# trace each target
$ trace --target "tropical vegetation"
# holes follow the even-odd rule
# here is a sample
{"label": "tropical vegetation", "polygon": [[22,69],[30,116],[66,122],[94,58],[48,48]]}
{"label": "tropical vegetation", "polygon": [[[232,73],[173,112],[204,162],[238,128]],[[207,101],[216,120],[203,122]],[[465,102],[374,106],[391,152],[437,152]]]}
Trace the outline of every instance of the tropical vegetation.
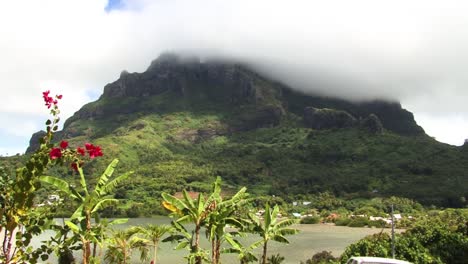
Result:
{"label": "tropical vegetation", "polygon": [[[1,241],[0,263],[36,263],[47,260],[51,254],[56,254],[60,263],[75,263],[74,251],[81,251],[81,263],[129,263],[132,254],[139,251],[141,260],[157,262],[159,244],[163,242],[176,242],[175,249],[186,250],[187,263],[222,263],[222,254],[236,254],[240,263],[280,263],[286,260],[282,256],[268,251],[271,242],[289,243],[287,236],[297,234],[298,216],[303,224],[326,222],[353,227],[388,227],[389,211],[400,216],[396,226],[407,229],[394,240],[396,257],[418,263],[463,263],[468,251],[466,209],[440,209],[446,207],[467,207],[467,145],[458,148],[441,144],[426,135],[414,121],[411,114],[395,104],[382,102],[356,104],[334,99],[301,95],[278,83],[272,82],[240,66],[217,66],[204,71],[206,65],[199,64],[198,71],[184,64],[156,63],[144,74],[123,74],[120,80],[108,86],[99,100],[85,106],[64,124],[64,131],[58,131],[61,95],[51,96],[49,90],[43,93],[44,102],[51,115],[45,131],[35,134],[38,144],[32,144],[27,155],[0,159],[0,233],[4,234]],[[385,232],[362,239],[349,246],[339,259],[326,251],[317,253],[305,263],[344,263],[350,256],[363,255],[390,257],[391,239]],[[172,219],[171,226],[142,226],[122,230],[118,225],[127,219],[109,220],[105,218],[149,216],[168,213]],[[53,230],[55,234],[35,249],[31,244],[31,239],[46,230]],[[158,89],[143,94],[141,80],[146,80]],[[122,98],[125,92],[118,89],[131,89],[136,93]],[[246,236],[259,238],[254,243],[243,240]],[[59,224],[54,219],[57,215],[68,219]],[[167,64],[173,73],[164,75]],[[169,81],[160,81],[160,76],[169,76]]]}

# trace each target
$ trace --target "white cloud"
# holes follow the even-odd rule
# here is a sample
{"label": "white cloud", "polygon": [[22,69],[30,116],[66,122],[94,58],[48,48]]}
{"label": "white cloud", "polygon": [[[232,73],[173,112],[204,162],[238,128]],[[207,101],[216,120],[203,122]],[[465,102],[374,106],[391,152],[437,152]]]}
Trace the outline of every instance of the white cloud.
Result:
{"label": "white cloud", "polygon": [[[104,11],[107,0],[84,0],[80,1],[62,0],[17,0],[2,2],[0,13],[0,82],[3,98],[0,108],[0,119],[5,119],[15,113],[22,113],[35,120],[46,116],[41,99],[41,90],[50,89],[54,93],[63,93],[63,117],[68,117],[91,98],[86,95],[101,90],[104,85],[117,79],[121,70],[142,71],[163,51],[187,51],[206,56],[216,55],[241,59],[259,66],[264,71],[299,89],[357,100],[363,99],[384,98],[399,100],[417,116],[424,115],[435,123],[443,123],[443,116],[461,115],[460,120],[443,129],[424,128],[431,134],[448,142],[460,142],[463,132],[456,135],[448,131],[465,131],[468,109],[465,105],[468,91],[465,87],[468,82],[465,72],[468,67],[468,21],[466,1],[406,1],[398,0],[387,2],[367,0],[343,1],[332,0],[328,1],[245,0],[229,1],[201,0],[126,0],[127,10]],[[32,127],[20,129],[26,134],[33,134]]]}

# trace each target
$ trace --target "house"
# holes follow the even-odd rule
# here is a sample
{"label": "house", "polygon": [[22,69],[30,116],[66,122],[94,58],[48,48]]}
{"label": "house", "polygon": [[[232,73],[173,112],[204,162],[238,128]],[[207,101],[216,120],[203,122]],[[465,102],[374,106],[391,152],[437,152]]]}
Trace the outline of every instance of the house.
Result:
{"label": "house", "polygon": [[330,215],[326,217],[326,222],[335,222],[339,217],[339,215],[335,213],[331,213]]}
{"label": "house", "polygon": [[402,219],[402,218],[401,214],[394,214],[393,216],[396,221],[398,221]]}
{"label": "house", "polygon": [[385,222],[387,224],[391,224],[392,221],[390,221],[392,220],[387,218],[381,217],[370,216],[369,219],[369,220],[374,221],[380,221],[378,220]]}
{"label": "house", "polygon": [[293,216],[297,218],[301,218],[301,214],[299,213],[292,213]]}

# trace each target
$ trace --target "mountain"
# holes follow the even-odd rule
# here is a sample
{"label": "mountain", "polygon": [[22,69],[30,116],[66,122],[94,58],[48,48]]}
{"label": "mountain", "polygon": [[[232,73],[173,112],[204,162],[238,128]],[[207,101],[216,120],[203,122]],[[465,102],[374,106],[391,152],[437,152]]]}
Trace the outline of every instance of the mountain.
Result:
{"label": "mountain", "polygon": [[[455,147],[440,143],[425,134],[423,129],[415,123],[413,115],[396,102],[378,101],[355,103],[339,99],[304,94],[261,76],[244,65],[219,61],[202,62],[196,58],[183,58],[173,54],[164,54],[151,63],[150,67],[143,73],[122,72],[118,80],[105,86],[103,93],[97,101],[86,104],[66,121],[58,137],[69,141],[71,145],[91,141],[104,147],[105,158],[93,161],[87,169],[89,174],[97,172],[114,157],[121,158],[121,170],[135,170],[135,177],[118,191],[117,198],[128,198],[149,208],[156,206],[156,202],[148,202],[160,196],[161,191],[179,191],[184,188],[200,191],[207,190],[215,176],[220,176],[233,188],[242,185],[248,186],[251,193],[283,196],[330,191],[342,197],[398,195],[415,199],[423,203],[448,206],[465,206],[468,195],[468,147]],[[28,151],[33,151],[39,132],[32,137]]]}

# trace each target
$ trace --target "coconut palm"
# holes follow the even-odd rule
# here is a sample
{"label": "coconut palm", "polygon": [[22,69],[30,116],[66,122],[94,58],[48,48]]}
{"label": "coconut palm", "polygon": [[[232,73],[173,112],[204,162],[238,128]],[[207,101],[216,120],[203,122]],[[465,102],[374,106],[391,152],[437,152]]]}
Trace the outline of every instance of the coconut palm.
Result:
{"label": "coconut palm", "polygon": [[157,252],[159,243],[164,235],[173,232],[174,228],[168,225],[154,225],[150,224],[145,227],[138,227],[138,232],[143,235],[146,239],[150,241],[153,249],[153,255],[152,264],[156,264],[157,256]]}
{"label": "coconut palm", "polygon": [[140,260],[143,262],[148,259],[148,247],[151,242],[147,240],[134,235],[141,231],[137,228],[132,228],[125,230],[113,230],[111,238],[108,241],[107,248],[106,252],[104,256],[104,260],[108,263],[113,263],[124,264],[129,263],[132,254],[135,249],[140,251]]}
{"label": "coconut palm", "polygon": [[79,206],[70,218],[65,224],[70,228],[74,235],[82,242],[83,258],[83,264],[90,264],[91,252],[91,243],[101,244],[103,238],[100,234],[104,232],[96,232],[96,227],[93,226],[91,221],[93,217],[98,218],[98,211],[119,201],[110,197],[117,186],[124,180],[130,176],[133,172],[129,172],[110,180],[118,163],[118,159],[114,159],[109,165],[103,174],[100,176],[94,189],[90,190],[87,185],[82,168],[78,166],[78,170],[80,177],[80,189],[75,188],[72,184],[62,179],[50,176],[41,176],[41,181],[51,184],[74,200],[79,203]]}
{"label": "coconut palm", "polygon": [[265,210],[264,216],[263,220],[254,214],[250,213],[249,216],[251,227],[252,232],[259,234],[262,238],[261,242],[263,243],[263,251],[261,263],[266,264],[267,262],[267,247],[270,240],[288,244],[290,242],[284,237],[287,235],[292,235],[298,233],[298,229],[287,228],[298,221],[291,219],[287,219],[278,221],[277,216],[279,212],[279,207],[275,205],[272,211],[270,207],[267,203]]}

